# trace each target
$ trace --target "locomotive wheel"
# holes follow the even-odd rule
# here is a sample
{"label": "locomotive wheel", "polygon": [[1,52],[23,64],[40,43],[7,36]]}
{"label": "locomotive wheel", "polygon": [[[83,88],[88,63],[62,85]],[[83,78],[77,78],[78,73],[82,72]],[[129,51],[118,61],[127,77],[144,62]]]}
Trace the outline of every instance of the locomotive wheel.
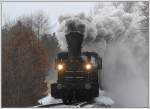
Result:
{"label": "locomotive wheel", "polygon": [[91,95],[87,95],[85,98],[86,101],[91,101],[92,97]]}
{"label": "locomotive wheel", "polygon": [[64,104],[71,104],[72,102],[72,97],[70,91],[69,93],[65,93],[62,99]]}
{"label": "locomotive wheel", "polygon": [[62,99],[64,104],[71,104],[71,99],[64,98]]}
{"label": "locomotive wheel", "polygon": [[94,99],[94,97],[89,97],[85,100],[88,102],[92,102]]}

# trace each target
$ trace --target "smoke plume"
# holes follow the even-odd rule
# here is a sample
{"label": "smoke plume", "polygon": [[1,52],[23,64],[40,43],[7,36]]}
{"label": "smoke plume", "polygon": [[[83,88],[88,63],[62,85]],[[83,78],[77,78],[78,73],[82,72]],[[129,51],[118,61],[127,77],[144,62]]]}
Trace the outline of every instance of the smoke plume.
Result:
{"label": "smoke plume", "polygon": [[102,82],[104,89],[109,96],[115,101],[114,107],[146,107],[148,104],[148,67],[144,67],[148,65],[148,45],[144,37],[142,37],[141,33],[138,29],[141,25],[138,24],[143,18],[136,9],[130,13],[126,12],[125,11],[122,5],[120,5],[117,7],[113,6],[110,2],[109,6],[106,2],[107,5],[103,5],[96,14],[87,16],[82,13],[77,15],[65,15],[61,16],[59,20],[60,26],[58,33],[58,38],[61,46],[63,50],[66,50],[66,43],[64,35],[69,32],[73,30],[79,31],[85,34],[83,44],[83,51],[94,51],[98,53],[102,57],[103,61],[102,78]]}

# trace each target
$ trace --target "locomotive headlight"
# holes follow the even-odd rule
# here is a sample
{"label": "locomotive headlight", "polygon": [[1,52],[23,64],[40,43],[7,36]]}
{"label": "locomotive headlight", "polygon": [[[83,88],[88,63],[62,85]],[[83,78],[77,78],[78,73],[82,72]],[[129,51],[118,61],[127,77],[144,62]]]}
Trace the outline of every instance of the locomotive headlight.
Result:
{"label": "locomotive headlight", "polygon": [[64,67],[63,64],[59,64],[58,63],[57,68],[59,71],[63,70]]}
{"label": "locomotive headlight", "polygon": [[92,65],[88,63],[85,65],[86,70],[90,70],[92,67]]}

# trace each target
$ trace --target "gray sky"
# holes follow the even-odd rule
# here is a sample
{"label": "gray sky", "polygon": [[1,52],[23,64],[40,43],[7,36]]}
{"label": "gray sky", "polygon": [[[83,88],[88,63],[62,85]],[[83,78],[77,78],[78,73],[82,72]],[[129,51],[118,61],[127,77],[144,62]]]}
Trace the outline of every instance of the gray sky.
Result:
{"label": "gray sky", "polygon": [[89,13],[90,9],[92,9],[95,3],[93,2],[3,2],[2,7],[3,11],[2,16],[3,19],[2,24],[3,24],[8,21],[14,20],[18,17],[22,15],[26,15],[40,11],[44,12],[45,14],[49,16],[51,20],[51,24],[53,25],[57,24],[55,28],[54,29],[55,32],[58,25],[58,24],[57,20],[60,15],[67,14],[75,14],[83,12],[85,13]]}

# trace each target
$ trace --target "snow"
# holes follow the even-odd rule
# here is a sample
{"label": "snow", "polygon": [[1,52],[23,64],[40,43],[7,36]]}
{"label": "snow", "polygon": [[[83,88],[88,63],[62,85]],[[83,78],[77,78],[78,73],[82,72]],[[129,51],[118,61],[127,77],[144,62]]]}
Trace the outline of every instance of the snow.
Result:
{"label": "snow", "polygon": [[97,97],[95,100],[97,104],[103,105],[110,106],[114,104],[114,102],[110,97],[104,96],[99,96],[101,97]]}
{"label": "snow", "polygon": [[[95,98],[95,103],[86,105],[85,107],[89,107],[87,108],[92,107],[90,108],[95,107],[110,106],[111,106],[115,103],[114,102],[110,97],[106,96],[106,93],[103,91],[101,90],[99,91],[100,95],[99,97]],[[46,95],[48,96],[41,98],[42,99],[38,100],[38,103],[42,104],[40,105],[45,105],[58,103],[62,103],[62,100],[60,99],[56,99],[51,96],[51,94]],[[60,105],[56,107],[70,107],[74,108],[76,106],[72,105]]]}
{"label": "snow", "polygon": [[42,105],[46,105],[56,103],[61,103],[63,101],[60,99],[56,99],[51,96],[51,94],[46,95],[48,96],[41,98],[42,99],[38,100],[38,104],[39,103]]}
{"label": "snow", "polygon": [[96,104],[99,105],[111,106],[115,103],[111,98],[107,96],[105,91],[101,90],[99,92],[100,96],[96,98],[95,99]]}

